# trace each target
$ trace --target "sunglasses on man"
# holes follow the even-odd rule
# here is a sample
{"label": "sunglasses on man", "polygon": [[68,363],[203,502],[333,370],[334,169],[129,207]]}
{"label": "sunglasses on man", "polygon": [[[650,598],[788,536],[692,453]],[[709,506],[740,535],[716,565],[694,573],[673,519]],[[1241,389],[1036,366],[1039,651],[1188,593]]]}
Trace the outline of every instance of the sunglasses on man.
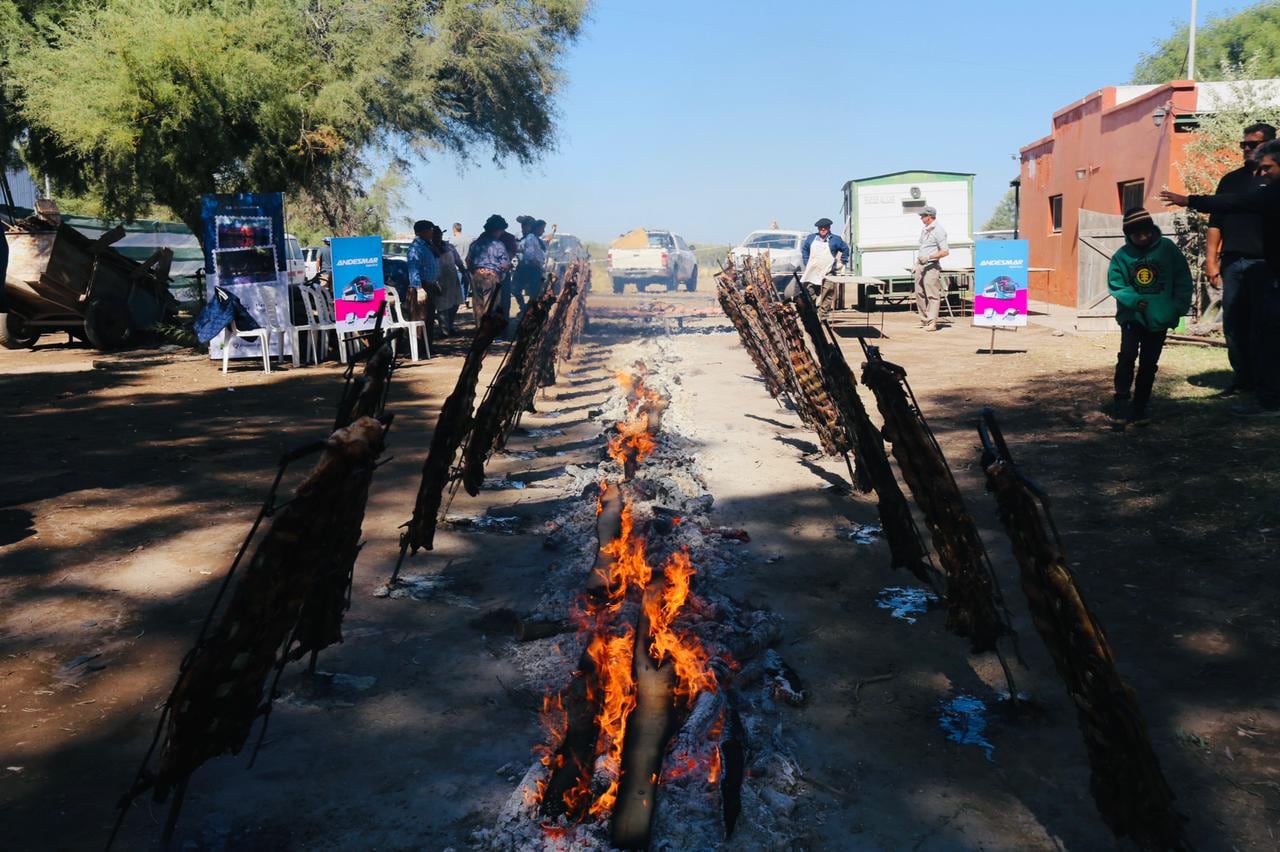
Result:
{"label": "sunglasses on man", "polygon": [[1262,141],[1256,141],[1246,140],[1239,143],[1239,147],[1243,150],[1251,150],[1263,144]]}

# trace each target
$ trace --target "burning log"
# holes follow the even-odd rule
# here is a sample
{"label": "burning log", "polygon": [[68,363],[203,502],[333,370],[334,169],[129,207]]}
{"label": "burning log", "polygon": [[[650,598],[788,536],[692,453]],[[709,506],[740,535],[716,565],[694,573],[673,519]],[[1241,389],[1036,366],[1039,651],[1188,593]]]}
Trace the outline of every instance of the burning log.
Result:
{"label": "burning log", "polygon": [[[293,499],[279,508],[211,632],[202,636],[184,659],[177,681],[165,705],[157,735],[161,750],[154,770],[149,768],[150,750],[134,785],[121,804],[121,820],[132,799],[151,788],[157,801],[163,801],[172,789],[178,789],[166,829],[166,837],[174,825],[190,775],[206,760],[224,753],[239,753],[257,716],[268,713],[273,696],[265,685],[270,673],[283,667],[289,643],[299,636],[300,617],[334,611],[329,602],[315,599],[316,584],[327,572],[339,569],[357,543],[372,471],[382,451],[386,426],[372,418],[363,418],[331,435],[313,472],[296,488]],[[313,644],[331,636],[321,628],[333,625],[318,617],[306,641]]]}
{"label": "burning log", "polygon": [[647,649],[650,625],[647,615],[642,614],[637,634],[634,673],[636,685],[636,703],[627,722],[617,800],[611,820],[613,846],[623,849],[647,849],[649,842],[651,820],[656,808],[657,783],[663,755],[670,732],[675,675],[674,666],[657,666]]}
{"label": "burning log", "polygon": [[984,447],[982,463],[1020,567],[1022,587],[1027,597],[1035,627],[1045,643],[1075,704],[1091,767],[1091,791],[1104,821],[1118,837],[1131,837],[1141,849],[1190,849],[1181,833],[1185,818],[1174,809],[1174,795],[1162,772],[1133,689],[1120,677],[1106,633],[1087,605],[1072,574],[1049,509],[1048,497],[1014,464],[992,409],[986,408],[979,430]]}
{"label": "burning log", "polygon": [[475,413],[470,436],[463,452],[463,486],[472,497],[477,495],[485,477],[484,467],[491,453],[503,443],[506,430],[512,425],[518,412],[526,374],[536,366],[533,362],[540,336],[554,298],[548,289],[529,305],[521,319],[515,339],[505,361]]}
{"label": "burning log", "polygon": [[609,441],[608,452],[611,458],[623,467],[623,481],[630,481],[634,478],[637,468],[657,447],[654,437],[661,428],[662,415],[670,403],[656,392],[646,387],[642,376],[620,374],[619,379],[628,390],[628,418],[615,424],[615,436]]}
{"label": "burning log", "polygon": [[924,514],[947,577],[947,628],[970,639],[973,653],[996,650],[999,637],[1012,632],[998,599],[999,589],[976,526],[964,505],[963,498],[946,461],[917,407],[913,406],[904,368],[883,360],[875,347],[869,347],[868,359],[863,369],[863,381],[874,393],[884,421],[884,437],[891,443],[893,454],[914,497]]}
{"label": "burning log", "polygon": [[564,815],[577,822],[586,816],[591,797],[584,794],[590,779],[599,731],[597,720],[599,701],[595,684],[598,678],[595,661],[589,650],[584,652],[569,688],[554,700],[559,704],[554,709],[563,715],[563,732],[559,747],[543,758],[551,773],[541,797],[541,814],[551,819]]}
{"label": "burning log", "polygon": [[618,556],[615,552],[618,548],[610,548],[610,543],[623,540],[623,517],[624,505],[620,490],[606,481],[602,483],[597,512],[597,555],[585,585],[588,594],[602,599],[608,595],[611,581],[615,574]]}
{"label": "burning log", "polygon": [[457,450],[470,426],[476,386],[486,352],[494,340],[505,328],[505,319],[486,311],[472,342],[454,389],[442,408],[423,467],[423,474],[412,517],[401,539],[401,562],[406,550],[414,554],[421,548],[432,549],[442,497]]}

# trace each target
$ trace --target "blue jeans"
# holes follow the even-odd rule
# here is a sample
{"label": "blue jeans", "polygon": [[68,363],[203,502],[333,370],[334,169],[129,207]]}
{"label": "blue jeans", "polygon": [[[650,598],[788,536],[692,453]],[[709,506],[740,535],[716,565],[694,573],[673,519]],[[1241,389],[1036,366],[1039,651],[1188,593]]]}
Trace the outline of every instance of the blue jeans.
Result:
{"label": "blue jeans", "polygon": [[1222,320],[1229,361],[1233,372],[1232,386],[1239,389],[1252,389],[1255,384],[1255,375],[1253,367],[1253,339],[1251,327],[1249,288],[1250,278],[1259,274],[1261,269],[1265,269],[1265,262],[1259,259],[1236,256],[1228,256],[1222,268]]}

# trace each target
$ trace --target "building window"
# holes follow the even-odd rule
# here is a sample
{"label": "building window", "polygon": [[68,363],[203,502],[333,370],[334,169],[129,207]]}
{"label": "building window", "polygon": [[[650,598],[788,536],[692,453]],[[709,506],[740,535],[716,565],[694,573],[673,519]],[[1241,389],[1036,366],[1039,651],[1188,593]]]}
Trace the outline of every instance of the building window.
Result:
{"label": "building window", "polygon": [[1049,198],[1052,227],[1053,233],[1058,233],[1062,231],[1063,214],[1063,195],[1056,195]]}
{"label": "building window", "polygon": [[1145,195],[1145,182],[1140,180],[1118,183],[1120,206],[1121,213],[1131,209],[1144,207]]}

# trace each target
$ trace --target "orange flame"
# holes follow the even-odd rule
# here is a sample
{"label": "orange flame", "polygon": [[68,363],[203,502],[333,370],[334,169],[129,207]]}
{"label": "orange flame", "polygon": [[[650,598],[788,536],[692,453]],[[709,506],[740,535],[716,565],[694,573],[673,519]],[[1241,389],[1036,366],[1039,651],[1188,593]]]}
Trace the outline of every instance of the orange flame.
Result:
{"label": "orange flame", "polygon": [[[562,693],[544,696],[543,707],[541,713],[541,723],[546,733],[546,741],[535,746],[533,750],[544,767],[554,770],[562,764],[564,757],[556,752],[568,731],[568,715],[564,706]],[[549,778],[538,779],[536,791],[525,789],[524,796],[526,805],[536,805],[542,802]]]}
{"label": "orange flame", "polygon": [[[588,648],[588,654],[595,663],[602,695],[600,710],[596,718],[599,728],[596,749],[609,779],[609,785],[590,808],[590,813],[595,816],[611,813],[616,798],[621,769],[622,753],[627,719],[636,705],[636,685],[633,671],[634,631],[628,624],[620,635],[609,637],[597,635]],[[589,776],[584,775],[584,784],[589,785]]]}
{"label": "orange flame", "polygon": [[648,585],[652,576],[652,570],[645,557],[644,542],[634,535],[634,516],[630,505],[625,505],[621,514],[621,533],[618,538],[601,548],[601,553],[613,559],[612,576],[604,578],[609,589],[609,595],[612,602],[619,605],[631,586],[642,589]]}
{"label": "orange flame", "polygon": [[697,695],[705,691],[715,691],[717,687],[715,676],[709,665],[709,655],[694,635],[677,633],[672,627],[678,613],[690,599],[690,581],[695,572],[687,552],[682,550],[672,554],[664,566],[665,586],[661,596],[646,595],[645,609],[650,625],[650,655],[660,665],[669,658],[677,675],[676,694],[685,697],[691,707]]}

